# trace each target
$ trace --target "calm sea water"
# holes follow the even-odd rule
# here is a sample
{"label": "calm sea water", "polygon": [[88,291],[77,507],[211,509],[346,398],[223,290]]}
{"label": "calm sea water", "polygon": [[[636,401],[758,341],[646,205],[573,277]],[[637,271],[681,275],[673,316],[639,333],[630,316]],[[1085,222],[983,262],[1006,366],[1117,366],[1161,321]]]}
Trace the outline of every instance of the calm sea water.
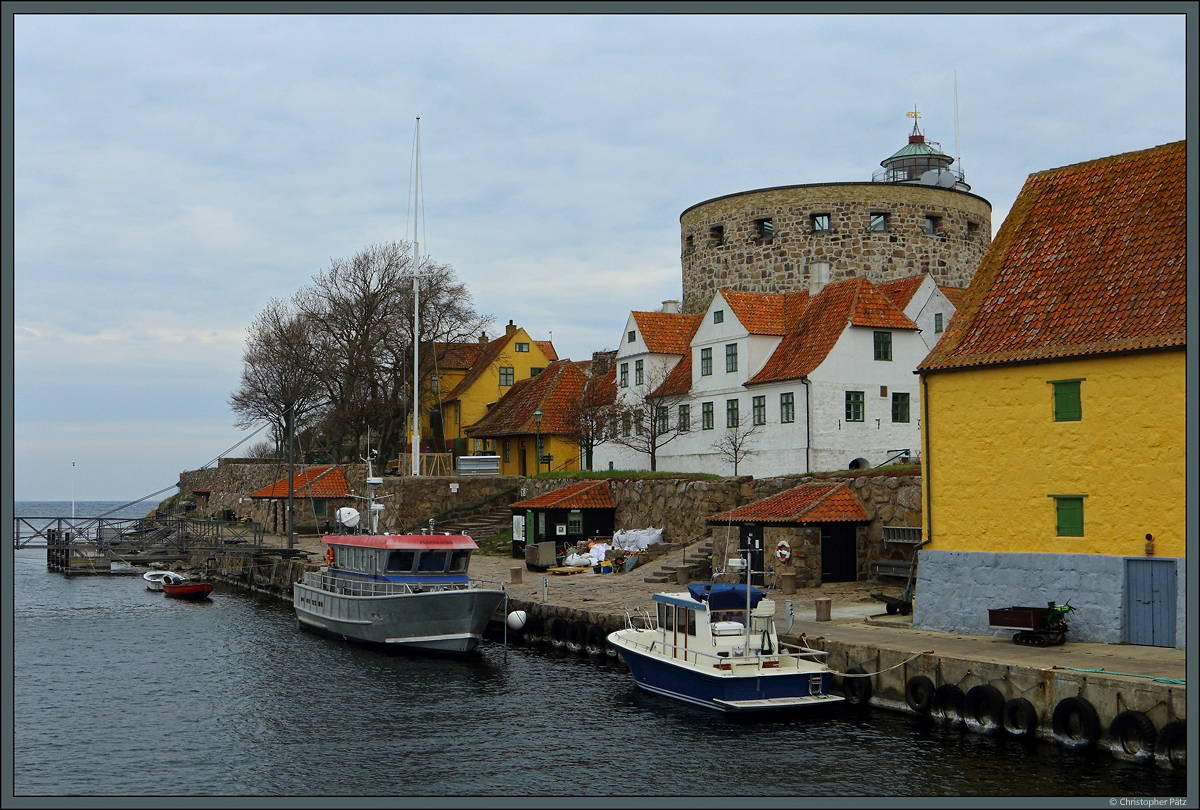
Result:
{"label": "calm sea water", "polygon": [[[1044,742],[1021,743],[952,731],[896,713],[847,707],[822,714],[760,719],[730,719],[643,694],[620,664],[496,641],[467,661],[381,654],[298,630],[291,605],[218,587],[209,602],[176,601],[146,589],[139,575],[66,578],[46,571],[44,550],[15,551],[11,576],[14,675],[12,796],[21,797],[489,797],[490,805],[528,806],[523,797],[882,797],[1030,796],[1087,797],[1185,796],[1184,777],[1113,760],[1107,753],[1073,753]],[[63,504],[17,503],[17,515],[34,516],[38,509],[63,508]],[[76,515],[99,514],[117,504],[76,504]],[[141,517],[153,506],[141,503],[126,516]]]}

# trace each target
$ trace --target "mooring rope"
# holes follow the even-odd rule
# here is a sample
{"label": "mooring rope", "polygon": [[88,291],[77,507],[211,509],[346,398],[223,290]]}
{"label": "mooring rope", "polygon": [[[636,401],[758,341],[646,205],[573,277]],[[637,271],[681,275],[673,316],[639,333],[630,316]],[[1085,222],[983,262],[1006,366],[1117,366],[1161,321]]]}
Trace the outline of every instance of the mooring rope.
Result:
{"label": "mooring rope", "polygon": [[844,677],[867,677],[898,668],[923,655],[928,655],[933,654],[933,650],[919,652],[915,654],[894,666],[868,673],[838,673]]}
{"label": "mooring rope", "polygon": [[1052,669],[1059,670],[1066,670],[1084,673],[1091,673],[1124,676],[1127,677],[1146,678],[1156,682],[1181,685],[1186,685],[1186,679],[1169,678],[1147,675],[1126,673],[1112,672],[1103,668],[1093,669],[1082,669],[1065,666],[1053,666]]}

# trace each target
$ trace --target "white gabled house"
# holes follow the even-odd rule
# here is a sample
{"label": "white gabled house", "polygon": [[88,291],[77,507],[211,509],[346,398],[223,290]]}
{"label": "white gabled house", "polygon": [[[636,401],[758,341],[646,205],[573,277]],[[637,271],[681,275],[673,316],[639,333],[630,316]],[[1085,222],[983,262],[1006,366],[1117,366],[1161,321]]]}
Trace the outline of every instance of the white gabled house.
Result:
{"label": "white gabled house", "polygon": [[957,308],[957,302],[965,293],[965,289],[945,288],[937,285],[932,277],[926,273],[876,284],[877,289],[885,295],[911,320],[918,326],[928,351],[937,343]]}
{"label": "white gabled house", "polygon": [[[919,381],[914,372],[940,334],[924,335],[918,324],[928,321],[931,333],[938,313],[944,327],[955,308],[928,275],[879,286],[859,277],[797,293],[775,294],[719,290],[702,316],[684,316],[665,313],[632,313],[617,358],[619,403],[623,394],[644,401],[647,383],[668,403],[672,435],[656,454],[659,470],[733,474],[729,438],[742,434],[737,473],[758,477],[875,466],[901,456],[918,456],[920,429]],[[597,449],[597,458],[619,469],[646,468],[646,456],[609,442]],[[677,342],[690,326],[694,331],[686,346]],[[642,360],[642,388],[638,389],[637,362]],[[621,387],[622,364],[627,364],[626,385]]]}

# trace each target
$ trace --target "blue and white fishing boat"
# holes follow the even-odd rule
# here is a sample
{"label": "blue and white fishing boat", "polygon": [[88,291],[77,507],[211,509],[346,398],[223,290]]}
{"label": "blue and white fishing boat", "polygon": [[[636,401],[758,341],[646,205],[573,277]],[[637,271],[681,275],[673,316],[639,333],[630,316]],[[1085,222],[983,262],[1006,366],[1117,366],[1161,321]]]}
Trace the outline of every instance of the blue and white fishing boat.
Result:
{"label": "blue and white fishing boat", "polygon": [[656,614],[627,619],[627,627],[607,636],[629,668],[637,685],[648,692],[722,712],[746,712],[836,704],[845,698],[830,693],[833,671],[823,662],[827,652],[779,642],[774,620],[775,604],[762,591],[747,584],[691,584],[686,592],[653,594]]}

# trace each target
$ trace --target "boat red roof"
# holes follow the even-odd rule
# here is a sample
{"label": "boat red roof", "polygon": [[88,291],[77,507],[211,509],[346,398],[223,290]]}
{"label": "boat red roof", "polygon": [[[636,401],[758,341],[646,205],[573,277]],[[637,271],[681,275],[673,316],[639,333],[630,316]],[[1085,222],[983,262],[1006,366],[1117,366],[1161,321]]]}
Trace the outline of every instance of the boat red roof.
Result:
{"label": "boat red roof", "polygon": [[464,549],[475,549],[479,547],[471,537],[464,535],[395,535],[391,534],[373,535],[328,535],[321,538],[321,542],[331,545],[363,547],[367,548],[413,550]]}

